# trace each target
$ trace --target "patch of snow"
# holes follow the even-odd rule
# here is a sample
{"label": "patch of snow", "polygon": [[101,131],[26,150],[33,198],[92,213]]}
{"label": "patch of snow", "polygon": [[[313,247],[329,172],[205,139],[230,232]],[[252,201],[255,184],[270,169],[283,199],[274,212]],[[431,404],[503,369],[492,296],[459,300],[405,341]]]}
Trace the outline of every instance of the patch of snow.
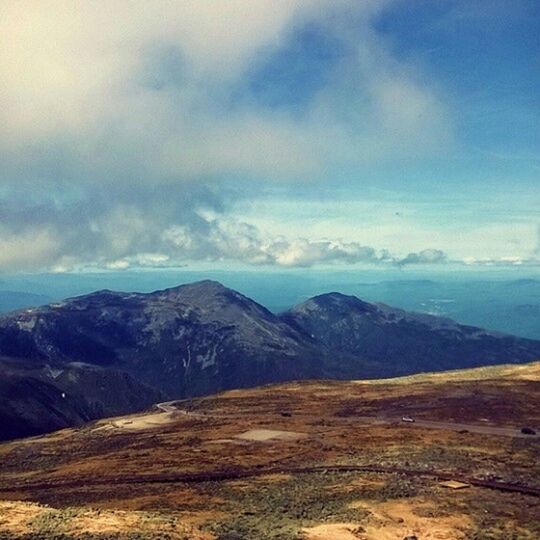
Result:
{"label": "patch of snow", "polygon": [[37,321],[37,317],[30,317],[32,318],[24,319],[18,319],[17,322],[18,327],[22,330],[29,331],[33,330],[36,325]]}
{"label": "patch of snow", "polygon": [[53,368],[51,366],[47,365],[45,368],[47,376],[53,379],[57,379],[64,371],[63,369]]}
{"label": "patch of snow", "polygon": [[201,369],[205,369],[212,366],[216,365],[217,351],[219,344],[215,343],[211,351],[205,355],[197,355],[197,362],[201,364]]}

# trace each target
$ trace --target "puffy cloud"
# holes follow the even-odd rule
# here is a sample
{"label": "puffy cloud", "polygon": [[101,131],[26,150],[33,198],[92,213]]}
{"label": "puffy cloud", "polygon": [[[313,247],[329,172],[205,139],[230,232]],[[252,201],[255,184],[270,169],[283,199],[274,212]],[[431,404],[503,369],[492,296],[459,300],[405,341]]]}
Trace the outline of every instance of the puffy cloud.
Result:
{"label": "puffy cloud", "polygon": [[[413,68],[396,62],[384,41],[371,30],[370,22],[388,1],[273,0],[254,3],[244,0],[217,3],[210,0],[144,1],[28,1],[22,10],[19,1],[2,2],[0,22],[0,77],[3,100],[0,142],[19,168],[31,155],[42,154],[40,169],[51,165],[42,161],[52,157],[86,170],[75,178],[72,171],[61,171],[77,184],[87,175],[90,183],[114,181],[155,183],[211,175],[242,173],[265,177],[310,175],[333,161],[369,161],[395,155],[400,157],[421,154],[449,142],[449,116],[438,94],[417,77]],[[345,52],[330,70],[325,86],[313,96],[302,117],[289,111],[261,110],[252,100],[235,101],[235,94],[244,92],[250,83],[246,78],[253,66],[272,60],[270,53],[285,46],[296,30],[310,24],[331,35]],[[57,184],[61,178],[48,179]]]}
{"label": "puffy cloud", "polygon": [[313,264],[342,262],[350,264],[361,262],[376,262],[377,258],[376,253],[374,248],[353,242],[346,243],[341,241],[331,241],[327,240],[317,241],[311,241],[301,238],[291,242],[283,241],[274,243],[268,248],[276,264],[283,266],[312,266]]}
{"label": "puffy cloud", "polygon": [[[333,167],[389,159],[411,159],[447,147],[452,139],[450,114],[441,96],[417,74],[417,67],[396,58],[388,44],[374,29],[373,20],[391,0],[285,0],[216,2],[212,0],[105,1],[29,0],[24,3],[8,0],[0,4],[0,92],[3,98],[0,113],[0,269],[70,268],[93,263],[111,268],[175,264],[188,260],[230,259],[255,264],[306,266],[321,263],[377,262],[376,248],[335,240],[263,238],[255,228],[228,218],[234,211],[230,194],[238,178],[250,178],[253,184],[322,175]],[[331,36],[341,53],[319,89],[305,98],[302,108],[264,107],[250,93],[250,77],[278,51],[286,50],[292,38],[305,26]],[[201,216],[208,210],[220,215],[219,225]]]}
{"label": "puffy cloud", "polygon": [[438,250],[425,250],[419,253],[411,253],[405,258],[393,255],[385,250],[380,250],[355,242],[348,242],[341,240],[311,240],[304,238],[266,237],[253,225],[232,220],[210,219],[205,220],[205,227],[192,228],[185,226],[173,226],[163,234],[161,246],[165,254],[148,255],[144,258],[139,257],[123,259],[107,263],[106,267],[117,269],[133,266],[177,266],[182,261],[190,260],[221,261],[232,261],[250,265],[273,265],[283,267],[309,267],[317,265],[349,264],[392,265],[434,264],[446,261],[446,255]]}
{"label": "puffy cloud", "polygon": [[230,220],[214,220],[207,221],[207,228],[201,231],[189,230],[184,226],[170,228],[163,238],[188,259],[225,260],[232,260],[254,265],[274,265],[286,267],[307,267],[320,264],[347,263],[351,264],[361,262],[373,263],[380,261],[374,248],[351,242],[344,242],[340,240],[309,240],[305,238],[265,237],[254,225]]}
{"label": "puffy cloud", "polygon": [[405,257],[397,261],[398,266],[403,266],[411,264],[436,264],[446,262],[448,259],[446,253],[441,250],[437,249],[426,249],[419,252],[414,253],[410,253]]}
{"label": "puffy cloud", "polygon": [[81,245],[77,244],[78,236],[61,235],[61,229],[50,231],[29,230],[25,235],[3,236],[0,242],[0,266],[5,269],[49,270],[55,272],[64,272],[85,269],[125,270],[131,268],[154,268],[179,267],[194,261],[223,261],[239,263],[245,265],[270,265],[282,267],[309,267],[319,265],[347,264],[392,265],[434,264],[446,260],[446,256],[438,250],[426,250],[419,253],[411,253],[404,258],[370,246],[338,239],[317,239],[276,237],[265,235],[254,225],[228,218],[214,217],[213,213],[195,212],[189,222],[182,225],[175,225],[163,230],[159,227],[152,229],[145,226],[146,221],[141,214],[125,209],[115,209],[114,213],[102,222],[96,222],[91,225],[94,235]]}
{"label": "puffy cloud", "polygon": [[60,250],[60,246],[51,231],[34,229],[25,231],[23,234],[0,234],[0,268],[7,269],[18,269],[22,268],[33,269],[38,269],[46,267],[53,264],[61,255]]}

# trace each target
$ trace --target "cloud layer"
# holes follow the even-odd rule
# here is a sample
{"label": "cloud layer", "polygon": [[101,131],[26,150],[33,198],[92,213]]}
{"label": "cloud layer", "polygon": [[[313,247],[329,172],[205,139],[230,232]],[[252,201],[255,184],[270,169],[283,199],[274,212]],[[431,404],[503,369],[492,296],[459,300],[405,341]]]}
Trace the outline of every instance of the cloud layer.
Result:
{"label": "cloud layer", "polygon": [[448,260],[444,252],[427,246],[408,254],[388,254],[382,246],[369,247],[359,242],[310,237],[309,230],[301,235],[273,236],[235,217],[235,200],[256,194],[270,185],[316,181],[332,182],[332,171],[394,161],[410,163],[444,153],[455,143],[452,113],[443,91],[426,77],[420,65],[395,53],[390,42],[376,29],[375,20],[395,2],[388,0],[231,0],[225,3],[206,0],[105,1],[29,0],[24,3],[8,0],[0,4],[0,95],[0,270],[70,269],[88,265],[117,268],[182,264],[191,261],[227,260],[256,265],[307,266],[318,264],[437,264]]}

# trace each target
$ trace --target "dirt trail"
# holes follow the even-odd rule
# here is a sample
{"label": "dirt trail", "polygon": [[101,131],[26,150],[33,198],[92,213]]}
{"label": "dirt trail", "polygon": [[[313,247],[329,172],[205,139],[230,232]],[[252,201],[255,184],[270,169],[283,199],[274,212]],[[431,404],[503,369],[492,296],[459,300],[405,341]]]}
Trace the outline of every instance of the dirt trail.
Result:
{"label": "dirt trail", "polygon": [[178,412],[187,414],[187,411],[180,409],[175,406],[174,407],[175,400],[159,403],[155,405],[158,409],[165,413]]}
{"label": "dirt trail", "polygon": [[300,467],[288,466],[241,468],[235,467],[223,470],[214,471],[172,474],[146,474],[127,477],[94,477],[68,481],[25,483],[0,487],[0,492],[75,488],[81,486],[111,484],[191,483],[195,483],[224,481],[278,474],[306,474],[336,472],[360,472],[390,474],[401,474],[407,476],[429,477],[439,480],[454,480],[475,486],[509,492],[513,492],[540,497],[540,486],[531,486],[480,479],[443,471],[410,469],[398,467],[388,467],[370,464],[358,465],[328,464],[324,465]]}

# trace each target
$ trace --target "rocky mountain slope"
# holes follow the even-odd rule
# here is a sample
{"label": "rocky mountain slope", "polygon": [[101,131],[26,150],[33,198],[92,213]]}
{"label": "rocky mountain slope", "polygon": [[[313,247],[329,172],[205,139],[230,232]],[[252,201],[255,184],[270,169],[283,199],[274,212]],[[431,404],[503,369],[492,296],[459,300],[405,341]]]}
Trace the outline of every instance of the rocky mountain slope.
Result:
{"label": "rocky mountain slope", "polygon": [[[310,335],[319,343],[336,354],[347,354],[377,364],[377,376],[393,376],[418,372],[451,369],[509,362],[521,362],[540,358],[540,342],[508,335],[458,323],[450,319],[425,314],[408,312],[382,304],[367,303],[355,297],[336,293],[330,293],[314,297],[282,314],[282,319],[293,327]],[[361,364],[351,365],[351,376],[364,377]]]}
{"label": "rocky mountain slope", "polygon": [[291,379],[322,376],[321,351],[312,339],[291,327],[260,305],[242,295],[215,282],[206,281],[148,294],[101,291],[39,308],[20,311],[0,318],[0,354],[41,363],[53,362],[63,364],[78,362],[98,367],[119,369],[173,397],[209,393],[217,390]]}
{"label": "rocky mountain slope", "polygon": [[525,361],[540,358],[540,342],[507,336],[458,324],[446,319],[410,313],[335,293],[315,297],[278,317],[248,298],[213,281],[205,281],[147,294],[101,291],[39,308],[22,310],[0,317],[0,355],[11,360],[0,361],[0,420],[4,419],[0,439],[78,424],[93,418],[138,410],[161,399],[197,396],[222,390],[296,379],[317,378],[351,378],[388,376],[439,369]]}
{"label": "rocky mountain slope", "polygon": [[0,440],[29,436],[73,426],[79,426],[86,422],[106,416],[121,414],[144,409],[163,398],[163,393],[139,382],[125,372],[74,363],[45,364],[21,359],[0,358]]}

